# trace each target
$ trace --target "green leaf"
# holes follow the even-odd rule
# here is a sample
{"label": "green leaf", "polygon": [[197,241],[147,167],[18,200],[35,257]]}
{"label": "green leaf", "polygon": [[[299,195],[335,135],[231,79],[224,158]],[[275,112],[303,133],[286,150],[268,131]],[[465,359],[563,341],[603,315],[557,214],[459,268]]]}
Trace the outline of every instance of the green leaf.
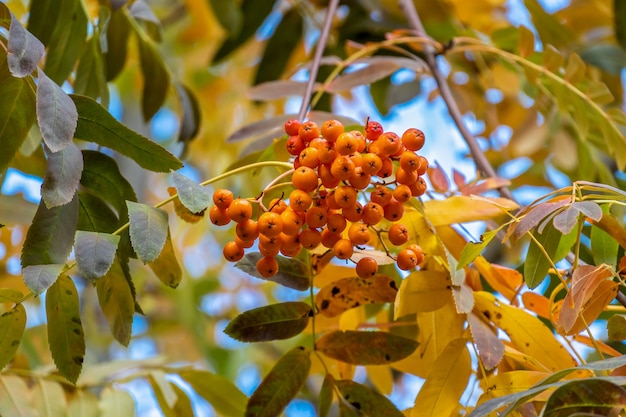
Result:
{"label": "green leaf", "polygon": [[72,141],[63,149],[54,153],[45,152],[48,154],[48,161],[46,169],[46,174],[42,186],[42,199],[48,208],[59,206],[69,203],[74,197],[79,184],[83,168],[83,156],[79,148]]}
{"label": "green leaf", "polygon": [[626,317],[622,315],[615,315],[610,317],[607,322],[608,338],[612,340],[626,340]]}
{"label": "green leaf", "polygon": [[[415,351],[420,343],[416,341],[389,333],[380,331],[333,331],[323,334],[316,342],[316,348],[327,356],[348,363],[358,365],[383,365],[398,361],[405,358]],[[367,346],[367,349],[363,349],[362,346]]]}
{"label": "green leaf", "polygon": [[29,12],[27,29],[45,45],[48,45],[53,32],[55,29],[59,16],[64,10],[59,5],[59,0],[32,0],[29,4]]}
{"label": "green leaf", "polygon": [[183,205],[193,213],[199,213],[206,209],[212,202],[212,198],[211,194],[206,187],[202,187],[194,181],[174,171],[170,175],[170,183],[176,188],[179,198]]}
{"label": "green leaf", "polygon": [[104,315],[107,319],[111,333],[116,340],[123,345],[127,347],[130,341],[132,332],[133,316],[135,309],[135,300],[121,264],[119,258],[116,258],[110,269],[103,277],[96,281],[96,288],[99,304]]}
{"label": "green leaf", "polygon": [[26,323],[26,312],[22,304],[17,304],[14,308],[0,315],[0,371],[10,362],[18,348],[23,335]]}
{"label": "green leaf", "polygon": [[153,261],[149,263],[150,268],[161,281],[164,284],[171,288],[177,288],[182,279],[182,271],[174,252],[170,234],[168,229],[167,237],[162,250],[158,257]]}
{"label": "green leaf", "polygon": [[67,404],[65,393],[61,384],[55,381],[44,379],[46,378],[37,378],[36,383],[33,388],[33,402],[36,410],[38,410],[40,417],[53,417],[66,416]]}
{"label": "green leaf", "polygon": [[[551,262],[545,256],[541,249],[535,241],[531,241],[528,250],[524,267],[524,279],[527,285],[530,289],[534,289],[543,282],[551,266]],[[562,235],[551,223],[543,231],[543,233],[536,235],[538,243],[542,245],[547,255],[553,259],[559,245]]]}
{"label": "green leaf", "polygon": [[51,286],[58,278],[64,266],[63,264],[46,264],[44,265],[30,265],[22,269],[23,278],[27,287],[35,294],[40,294]]}
{"label": "green leaf", "polygon": [[130,14],[134,19],[143,23],[145,31],[155,42],[160,42],[162,37],[162,29],[161,22],[146,1],[142,0],[136,0],[129,5],[128,10]]}
{"label": "green leaf", "polygon": [[[617,265],[617,259],[619,246],[618,242],[614,239],[605,231],[598,227],[595,226],[591,228],[590,237],[591,251],[595,265],[600,265],[604,263],[610,265]],[[602,211],[610,216],[610,207],[608,204],[602,206]]]}
{"label": "green leaf", "polygon": [[25,200],[23,195],[15,194],[17,195],[8,195],[4,194],[0,200],[0,217],[5,226],[21,225],[30,223],[32,221],[37,209],[37,205],[29,201]]}
{"label": "green leaf", "polygon": [[569,28],[570,27],[564,25],[555,15],[547,13],[539,2],[538,0],[524,0],[524,4],[530,14],[535,27],[538,32],[542,42],[545,44],[552,44],[559,48],[569,46],[576,37]]}
{"label": "green leaf", "polygon": [[273,282],[296,290],[303,291],[308,290],[310,283],[310,269],[303,262],[293,258],[288,258],[281,256],[276,256],[279,266],[279,271],[275,276],[268,278],[261,276],[256,269],[256,262],[264,256],[258,252],[253,252],[245,255],[243,259],[235,263],[235,267],[257,278]]}
{"label": "green leaf", "polygon": [[261,383],[251,396],[248,402],[245,414],[246,417],[271,417],[280,415],[282,411],[301,389],[306,381],[311,366],[311,362],[310,358],[311,350],[301,346],[292,349],[280,358],[270,371],[264,378]]}
{"label": "green leaf", "polygon": [[[101,98],[104,105],[109,102],[109,94],[100,42],[100,38],[94,34],[87,43],[80,58],[78,67],[76,71],[76,79],[74,83],[74,93],[77,94],[91,97],[95,99]],[[101,10],[108,10],[105,7]]]}
{"label": "green leaf", "polygon": [[258,66],[254,81],[254,85],[269,81],[280,79],[296,46],[301,42],[303,29],[303,19],[298,8],[292,8],[285,13],[270,38],[267,42],[264,53]]}
{"label": "green leaf", "polygon": [[75,384],[82,369],[85,352],[85,340],[80,315],[78,293],[72,279],[63,274],[49,289],[46,296],[46,313],[48,324],[48,339],[51,353],[57,368],[63,376],[71,382]]}
{"label": "green leaf", "polygon": [[459,406],[459,401],[467,386],[472,371],[471,366],[471,358],[466,346],[467,339],[455,339],[448,344],[437,358],[415,400],[415,404],[410,417],[451,415]]}
{"label": "green leaf", "polygon": [[189,396],[176,385],[165,379],[165,374],[161,371],[152,371],[149,376],[149,380],[158,403],[161,411],[165,417],[175,417],[194,416],[193,408]]}
{"label": "green leaf", "polygon": [[229,323],[224,332],[231,337],[242,342],[255,342],[277,340],[290,338],[302,332],[306,327],[312,312],[311,308],[308,304],[301,302],[285,302],[261,307],[247,311],[239,315]]}
{"label": "green leaf", "polygon": [[27,76],[33,72],[44,55],[45,51],[44,46],[40,41],[24,28],[13,14],[11,14],[11,21],[9,31],[9,36],[7,48],[8,52],[8,67],[10,72],[13,76],[21,78]]}
{"label": "green leaf", "polygon": [[123,68],[126,60],[128,44],[128,40],[131,30],[130,24],[127,16],[123,9],[118,9],[112,11],[106,33],[107,44],[108,48],[104,57],[106,81],[111,81],[117,77]]}
{"label": "green leaf", "polygon": [[45,143],[53,154],[65,148],[72,140],[77,123],[78,115],[75,104],[66,93],[41,70],[38,70],[38,76],[37,99],[37,118],[43,139]]}
{"label": "green leaf", "polygon": [[78,198],[76,194],[69,203],[58,207],[49,208],[41,201],[31,225],[28,230],[22,250],[21,259],[22,266],[53,264],[61,264],[65,262],[71,251],[78,218]]}
{"label": "green leaf", "polygon": [[50,40],[44,69],[49,77],[55,82],[60,85],[66,80],[74,68],[77,60],[81,54],[87,34],[88,24],[88,18],[86,13],[80,0],[61,0],[57,6],[64,12],[60,13]]}
{"label": "green leaf", "polygon": [[232,381],[221,376],[207,371],[189,369],[179,372],[179,376],[195,390],[198,395],[210,403],[215,409],[218,414],[227,417],[239,417],[244,414],[247,397],[234,385]]}
{"label": "green leaf", "polygon": [[22,299],[23,295],[22,292],[14,289],[8,288],[0,288],[0,303],[15,303]]}
{"label": "green leaf", "polygon": [[96,279],[105,275],[108,271],[113,263],[120,238],[118,235],[113,235],[106,233],[100,233],[80,230],[76,232],[75,245],[75,253],[77,265],[83,276],[88,279]]}
{"label": "green leaf", "polygon": [[218,0],[210,0],[210,4],[214,15],[217,19],[224,30],[227,31],[230,37],[234,37],[238,35],[242,29],[243,15],[237,3],[228,1]]}
{"label": "green leaf", "polygon": [[468,265],[472,262],[482,253],[485,248],[493,239],[501,229],[501,226],[500,228],[483,233],[480,238],[480,242],[468,242],[463,249],[459,258],[457,269],[461,269]]}
{"label": "green leaf", "polygon": [[130,237],[132,245],[140,260],[146,263],[156,260],[162,250],[169,233],[168,218],[167,212],[163,210],[144,204],[127,201],[130,223]]}
{"label": "green leaf", "polygon": [[270,13],[276,0],[243,0],[241,6],[241,10],[243,17],[243,21],[241,25],[241,30],[236,33],[230,33],[228,37],[217,52],[213,58],[213,62],[217,62],[227,57],[232,52],[252,37],[263,22]]}
{"label": "green leaf", "polygon": [[318,399],[318,403],[319,417],[328,417],[332,403],[333,399],[334,379],[331,374],[326,374],[323,381]]}
{"label": "green leaf", "polygon": [[182,162],[158,144],[133,131],[118,121],[105,109],[93,99],[85,96],[70,95],[77,107],[79,118],[75,134],[75,138],[96,143],[114,150],[132,159],[144,168],[157,172],[168,172],[182,167]]}
{"label": "green leaf", "polygon": [[522,57],[528,57],[534,53],[535,45],[535,41],[533,32],[524,25],[519,25],[519,39],[518,48],[519,52]]}
{"label": "green leaf", "polygon": [[[191,90],[181,83],[176,83],[176,89],[179,99],[182,113],[181,118],[178,138],[178,142],[186,143],[195,137],[198,133],[200,128],[201,118],[200,106],[195,96]],[[230,2],[222,2],[226,4]]]}
{"label": "green leaf", "polygon": [[72,396],[69,402],[67,410],[67,417],[100,417],[100,412],[98,408],[98,397],[90,391],[84,390],[77,390]]}
{"label": "green leaf", "polygon": [[378,392],[370,388],[351,380],[336,380],[335,384],[345,401],[359,412],[348,415],[360,415],[370,417],[402,417],[403,415],[390,400]]}
{"label": "green leaf", "polygon": [[40,417],[38,412],[32,406],[29,401],[24,401],[32,395],[24,379],[20,377],[12,375],[0,375],[0,415],[4,416],[35,417]]}
{"label": "green leaf", "polygon": [[79,202],[79,215],[77,229],[94,232],[110,233],[117,229],[119,221],[117,217],[108,204],[99,198],[91,194],[81,191],[78,192]]}
{"label": "green leaf", "polygon": [[616,76],[620,74],[621,70],[626,66],[626,52],[618,46],[613,44],[603,43],[601,44],[593,44],[587,46],[579,52],[581,58],[587,63],[598,67],[609,74]]}
{"label": "green leaf", "polygon": [[36,119],[36,98],[32,84],[32,80],[25,78],[15,78],[9,72],[6,52],[0,47],[0,95],[3,99],[0,102],[0,143],[2,143],[2,152],[0,152],[0,172],[4,172],[16,153],[22,145]]}
{"label": "green leaf", "polygon": [[128,181],[121,173],[116,161],[112,158],[100,152],[85,150],[83,152],[84,167],[81,179],[81,185],[87,189],[95,196],[109,203],[117,212],[119,219],[125,223],[128,216],[126,201],[138,201],[134,190]]}
{"label": "green leaf", "polygon": [[135,417],[135,403],[131,395],[126,391],[110,387],[106,387],[102,392],[100,399],[99,408],[101,412],[99,417],[118,417],[122,416],[127,417]]}
{"label": "green leaf", "polygon": [[626,51],[626,5],[623,1],[619,0],[613,0],[613,5],[614,27],[615,35],[620,46]]}
{"label": "green leaf", "polygon": [[626,405],[626,389],[620,386],[610,382],[597,379],[589,379],[570,382],[560,387],[551,395],[546,404],[541,416],[550,417],[567,417],[577,413],[588,415],[609,415],[619,410],[623,411]]}

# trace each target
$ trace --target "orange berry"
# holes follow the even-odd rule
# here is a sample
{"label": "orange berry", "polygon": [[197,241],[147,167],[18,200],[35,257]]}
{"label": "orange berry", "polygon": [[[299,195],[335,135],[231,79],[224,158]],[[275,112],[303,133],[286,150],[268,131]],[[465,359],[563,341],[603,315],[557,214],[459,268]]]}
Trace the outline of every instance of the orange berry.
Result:
{"label": "orange berry", "polygon": [[262,277],[268,278],[274,276],[278,271],[279,266],[277,261],[275,257],[263,257],[258,260],[256,264],[256,268],[259,273]]}
{"label": "orange berry", "polygon": [[404,170],[401,166],[396,171],[396,181],[401,184],[412,184],[416,182],[418,177],[417,171],[408,171]]}
{"label": "orange berry", "polygon": [[258,245],[258,249],[261,254],[266,257],[273,257],[277,256],[280,251],[281,247],[281,246],[275,247],[277,246],[273,246],[267,247],[259,243]]}
{"label": "orange berry", "polygon": [[294,235],[287,235],[283,233],[280,236],[281,240],[281,244],[280,248],[281,250],[285,249],[289,250],[296,249],[300,250],[302,246],[300,243],[298,234]]}
{"label": "orange berry", "polygon": [[281,246],[280,253],[283,255],[287,257],[294,257],[298,255],[301,251],[302,250],[302,246],[300,243],[297,247],[291,248],[282,248]]}
{"label": "orange berry", "polygon": [[404,208],[403,204],[394,199],[393,199],[383,207],[384,211],[384,217],[388,220],[393,221],[397,221],[401,219],[404,213]]}
{"label": "orange berry", "polygon": [[269,237],[279,235],[282,231],[283,227],[283,223],[282,218],[279,213],[269,212],[265,212],[259,217],[258,222],[258,231],[259,233]]}
{"label": "orange berry", "polygon": [[336,242],[333,248],[334,255],[339,259],[347,260],[353,255],[354,249],[353,243],[347,239],[341,239]]}
{"label": "orange berry", "polygon": [[296,136],[291,136],[287,139],[286,144],[286,148],[289,154],[296,156],[300,154],[306,147],[306,145],[300,136],[294,135]]}
{"label": "orange berry", "polygon": [[322,124],[321,131],[322,136],[330,142],[335,142],[340,134],[344,133],[344,128],[343,124],[339,121],[335,120],[327,120]]}
{"label": "orange berry", "polygon": [[389,240],[393,245],[398,246],[402,245],[408,241],[409,237],[409,233],[408,228],[404,225],[399,223],[395,223],[389,228],[388,232],[388,236]]}
{"label": "orange berry", "polygon": [[417,170],[420,164],[420,157],[412,151],[406,151],[401,154],[400,160],[400,167],[409,172]]}
{"label": "orange berry", "polygon": [[424,133],[420,130],[415,128],[410,128],[404,132],[401,139],[403,144],[408,150],[413,151],[419,151],[423,146],[425,142],[425,137]]}
{"label": "orange berry", "polygon": [[320,130],[318,126],[315,122],[311,121],[306,121],[300,125],[298,130],[298,134],[302,139],[307,144],[316,138],[320,137]]}
{"label": "orange berry", "polygon": [[348,155],[352,153],[357,151],[359,145],[357,137],[351,132],[345,132],[340,134],[337,139],[335,143],[335,150],[341,155]]}
{"label": "orange berry", "polygon": [[222,210],[227,209],[234,199],[234,195],[233,195],[232,191],[225,189],[217,189],[213,194],[213,201],[216,206]]}
{"label": "orange berry", "polygon": [[235,236],[235,242],[240,248],[244,249],[252,247],[254,243],[254,240],[242,240],[239,236]]}
{"label": "orange berry", "polygon": [[411,251],[415,254],[417,265],[419,265],[423,262],[425,257],[424,254],[423,250],[420,245],[415,244],[411,244],[404,249],[407,250]]}
{"label": "orange berry", "polygon": [[325,207],[312,207],[307,210],[305,220],[307,225],[311,228],[320,228],[326,225],[327,219],[327,213],[328,209]]}
{"label": "orange berry", "polygon": [[417,260],[415,253],[411,250],[403,249],[398,253],[397,257],[396,262],[399,268],[403,270],[409,270],[414,268],[418,265]]}
{"label": "orange berry", "polygon": [[374,202],[371,201],[364,205],[361,215],[361,220],[367,225],[375,225],[379,223],[382,219],[384,215],[384,210],[382,206]]}
{"label": "orange berry", "polygon": [[244,249],[237,245],[236,241],[231,241],[226,243],[223,249],[223,254],[226,259],[231,262],[236,262],[243,258],[244,254]]}
{"label": "orange berry", "polygon": [[312,202],[312,197],[306,192],[300,189],[296,189],[291,192],[289,198],[290,206],[293,211],[298,212],[303,212],[311,206]]}
{"label": "orange berry", "polygon": [[392,200],[392,191],[388,187],[381,185],[377,185],[370,195],[370,199],[371,201],[379,204],[384,207],[388,203]]}
{"label": "orange berry", "polygon": [[336,233],[340,233],[345,229],[347,225],[347,221],[343,215],[337,213],[333,213],[328,216],[327,221],[327,227],[330,232]]}
{"label": "orange berry", "polygon": [[317,148],[309,146],[302,151],[299,155],[298,158],[301,165],[311,168],[316,168],[320,164],[320,160],[318,155],[319,151]]}
{"label": "orange berry", "polygon": [[241,222],[237,224],[236,229],[236,234],[241,240],[246,241],[254,241],[259,235],[259,231],[257,222],[251,219],[247,219],[246,221]]}
{"label": "orange berry", "polygon": [[419,156],[420,160],[420,163],[417,169],[417,174],[420,176],[424,175],[427,172],[429,164],[428,165],[428,160],[424,157],[423,156]]}
{"label": "orange berry", "polygon": [[355,205],[357,201],[357,194],[354,188],[349,186],[341,186],[336,188],[334,195],[335,200],[338,206],[342,208],[346,208],[351,207]]}
{"label": "orange berry", "polygon": [[380,151],[382,154],[388,156],[396,154],[401,148],[402,145],[400,137],[396,133],[392,132],[385,132],[377,139],[377,143],[379,143]]}
{"label": "orange berry", "polygon": [[335,197],[336,189],[330,189],[326,197],[326,199],[327,207],[332,210],[338,210],[341,208],[337,203],[335,199]]}
{"label": "orange berry", "polygon": [[268,207],[270,211],[278,214],[282,214],[288,207],[285,201],[279,198],[275,198],[270,201]]}
{"label": "orange berry", "polygon": [[341,213],[345,218],[347,220],[351,222],[357,222],[361,220],[362,212],[362,207],[361,203],[357,202],[356,203],[356,204],[352,206],[345,208],[343,208]]}
{"label": "orange berry", "polygon": [[363,245],[368,243],[371,237],[371,233],[369,229],[365,224],[361,223],[353,223],[348,230],[348,236],[350,241],[355,245]]}
{"label": "orange berry", "polygon": [[359,277],[364,278],[370,278],[376,275],[378,271],[378,266],[377,262],[374,258],[370,257],[363,257],[357,262],[356,267],[356,272]]}
{"label": "orange berry", "polygon": [[334,148],[334,144],[329,142],[324,139],[320,138],[312,141],[311,146],[315,147],[318,151],[318,157],[321,164],[330,164],[338,155]]}
{"label": "orange berry", "polygon": [[374,153],[367,153],[362,156],[361,162],[361,166],[363,170],[366,174],[372,175],[376,175],[380,170],[383,166],[383,163],[380,157]]}
{"label": "orange berry", "polygon": [[382,162],[382,168],[378,171],[376,175],[379,177],[384,178],[390,177],[393,173],[393,165],[392,160],[387,157],[383,157],[385,158],[381,158]]}
{"label": "orange berry", "polygon": [[366,139],[362,132],[361,132],[357,130],[353,130],[349,133],[351,133],[354,135],[357,140],[357,147],[356,152],[360,154],[362,152],[366,149]]}
{"label": "orange berry", "polygon": [[282,244],[282,239],[280,234],[275,236],[268,236],[260,234],[259,237],[258,245],[263,247],[264,245],[265,249],[271,250],[275,250],[273,249],[279,250]]}
{"label": "orange berry", "polygon": [[282,233],[289,235],[296,235],[299,231],[303,224],[303,220],[299,213],[295,212],[292,208],[289,208],[282,213],[281,212],[281,217],[283,224],[283,228]]}
{"label": "orange berry", "polygon": [[422,195],[426,192],[427,186],[427,185],[423,177],[418,177],[417,181],[409,186],[412,196],[417,197],[421,196]]}
{"label": "orange berry", "polygon": [[230,218],[235,222],[240,223],[245,221],[251,218],[252,214],[252,205],[248,200],[237,198],[230,204],[227,211]]}
{"label": "orange berry", "polygon": [[301,166],[296,169],[292,175],[292,182],[295,188],[310,192],[316,189],[318,185],[318,176],[315,170],[309,167]]}
{"label": "orange berry", "polygon": [[330,167],[330,171],[333,177],[340,180],[348,180],[354,173],[356,167],[354,163],[349,157],[344,155],[340,155],[332,162]]}
{"label": "orange berry", "polygon": [[353,154],[347,155],[350,160],[354,163],[355,167],[359,167],[362,166],[362,154],[358,152],[354,152]]}
{"label": "orange berry", "polygon": [[340,179],[335,177],[331,171],[331,165],[323,164],[318,167],[318,175],[320,179],[323,186],[330,189],[335,188],[341,181]]}
{"label": "orange berry", "polygon": [[228,214],[227,209],[221,209],[216,205],[210,207],[209,213],[209,217],[211,221],[214,225],[221,226],[227,225],[231,220]]}
{"label": "orange berry", "polygon": [[291,119],[287,121],[286,121],[284,125],[284,129],[287,135],[292,136],[297,135],[300,127],[301,126],[301,122],[299,120],[295,119]]}
{"label": "orange berry", "polygon": [[332,232],[332,231],[327,228],[324,228],[321,233],[321,244],[325,247],[331,249],[332,249],[337,242],[342,239],[342,237],[341,233]]}
{"label": "orange berry", "polygon": [[347,179],[350,185],[356,189],[362,190],[368,187],[370,183],[371,179],[371,175],[367,174],[363,171],[362,167],[359,166],[355,168],[354,174]]}
{"label": "orange berry", "polygon": [[321,233],[317,229],[307,228],[302,231],[299,236],[300,242],[304,248],[309,249],[313,249],[317,247],[321,242]]}
{"label": "orange berry", "polygon": [[383,129],[381,124],[377,122],[373,121],[369,121],[366,126],[365,129],[365,135],[368,140],[373,141],[377,139],[383,133]]}
{"label": "orange berry", "polygon": [[393,193],[393,197],[398,201],[402,203],[405,202],[409,201],[413,195],[410,186],[402,184],[400,184],[394,189]]}

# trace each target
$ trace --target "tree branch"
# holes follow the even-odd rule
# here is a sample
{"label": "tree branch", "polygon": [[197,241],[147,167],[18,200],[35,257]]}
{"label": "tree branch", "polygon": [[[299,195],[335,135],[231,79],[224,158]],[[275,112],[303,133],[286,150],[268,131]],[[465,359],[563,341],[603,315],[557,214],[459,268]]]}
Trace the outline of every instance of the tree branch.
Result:
{"label": "tree branch", "polygon": [[309,73],[309,77],[298,116],[298,120],[303,121],[310,103],[311,97],[313,90],[323,52],[326,46],[335,13],[338,7],[339,0],[330,0],[327,9],[319,39],[317,43],[313,59]]}
{"label": "tree branch", "polygon": [[[436,57],[433,48],[429,45],[425,45],[425,52],[426,62],[437,84],[440,94],[446,105],[450,115],[470,150],[472,156],[478,168],[483,175],[487,177],[497,177],[496,173],[480,148],[475,138],[468,129],[462,119],[462,115],[453,96],[446,79],[437,66]],[[418,35],[428,37],[421,20],[412,0],[398,0],[401,7],[408,19],[410,26],[416,31]],[[508,188],[504,187],[499,189],[501,195],[512,200],[515,200]]]}

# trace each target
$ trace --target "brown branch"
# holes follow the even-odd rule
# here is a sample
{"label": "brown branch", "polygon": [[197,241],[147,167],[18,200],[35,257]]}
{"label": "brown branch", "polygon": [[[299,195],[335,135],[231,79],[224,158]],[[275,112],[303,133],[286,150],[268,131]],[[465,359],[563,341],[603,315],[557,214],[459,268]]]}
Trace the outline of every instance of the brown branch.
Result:
{"label": "brown branch", "polygon": [[[478,168],[483,175],[487,177],[497,177],[496,173],[478,144],[476,139],[468,129],[462,119],[462,115],[453,96],[446,79],[437,66],[436,57],[433,49],[430,45],[425,45],[425,52],[426,62],[438,87],[440,94],[446,105],[450,115],[469,148],[473,158]],[[428,37],[421,20],[412,0],[399,0],[399,4],[407,17],[411,27],[417,32],[418,36],[423,36]],[[499,189],[501,195],[512,200],[515,200],[508,188],[503,187]]]}
{"label": "brown branch", "polygon": [[309,74],[309,77],[298,116],[298,120],[302,121],[304,118],[310,103],[311,97],[313,90],[323,52],[326,46],[335,13],[338,7],[339,0],[330,0],[327,9],[319,39],[317,43],[314,55]]}

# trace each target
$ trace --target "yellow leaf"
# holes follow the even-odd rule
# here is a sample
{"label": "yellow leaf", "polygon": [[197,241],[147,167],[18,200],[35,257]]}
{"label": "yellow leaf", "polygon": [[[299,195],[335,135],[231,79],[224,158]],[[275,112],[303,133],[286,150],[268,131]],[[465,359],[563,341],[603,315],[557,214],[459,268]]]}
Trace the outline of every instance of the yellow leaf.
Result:
{"label": "yellow leaf", "polygon": [[393,389],[394,381],[391,369],[389,366],[383,365],[371,365],[365,367],[368,377],[374,387],[380,392],[385,395],[390,395]]}
{"label": "yellow leaf", "polygon": [[404,224],[409,230],[409,235],[412,239],[411,242],[418,243],[422,248],[425,254],[431,256],[439,255],[445,258],[445,253],[441,250],[439,242],[432,226],[422,213],[412,210],[406,210],[404,215],[399,223]]}
{"label": "yellow leaf", "polygon": [[339,330],[354,330],[358,329],[360,324],[366,320],[365,313],[362,307],[348,310],[344,312],[340,315],[339,322]]}
{"label": "yellow leaf", "polygon": [[372,278],[366,279],[358,277],[345,278],[333,282],[321,289],[317,295],[315,302],[320,314],[330,317],[337,316],[345,311],[366,304],[392,302],[396,299],[397,289],[395,281],[390,277],[383,275],[378,275]]}
{"label": "yellow leaf", "polygon": [[513,201],[503,198],[480,198],[469,196],[453,196],[443,200],[429,200],[424,203],[425,212],[431,223],[435,226],[446,225],[476,221],[493,219],[502,216],[505,210],[510,211],[518,208],[518,205]]}
{"label": "yellow leaf", "polygon": [[532,387],[536,384],[550,375],[548,372],[543,372],[524,370],[519,370],[515,371],[505,372],[494,375],[489,375],[481,381],[481,386],[485,393],[481,399],[481,401],[485,399],[490,399],[499,397],[518,392],[524,391]]}
{"label": "yellow leaf", "polygon": [[345,278],[354,277],[356,274],[354,267],[350,267],[333,264],[332,263],[325,266],[314,278],[314,287],[322,288],[330,284],[335,281]]}
{"label": "yellow leaf", "polygon": [[493,288],[509,300],[512,300],[518,293],[519,289],[523,282],[523,276],[516,270],[495,264],[491,264],[483,256],[478,256],[474,261],[474,265],[489,284]]}
{"label": "yellow leaf", "polygon": [[554,335],[546,325],[537,318],[522,309],[504,304],[496,300],[494,295],[486,292],[475,292],[476,309],[503,331],[508,334],[513,346],[521,352],[534,358],[544,366],[546,370],[553,371],[577,365],[574,360],[562,344],[557,341]]}
{"label": "yellow leaf", "polygon": [[450,416],[457,408],[461,397],[467,385],[471,372],[471,360],[466,345],[467,339],[454,339],[445,348],[434,364],[416,398],[411,417],[440,416]]}
{"label": "yellow leaf", "polygon": [[417,271],[412,273],[402,281],[396,300],[394,314],[394,319],[413,313],[431,311],[441,308],[445,304],[451,302],[450,291],[451,282],[449,274],[444,272],[426,270],[428,271]]}

